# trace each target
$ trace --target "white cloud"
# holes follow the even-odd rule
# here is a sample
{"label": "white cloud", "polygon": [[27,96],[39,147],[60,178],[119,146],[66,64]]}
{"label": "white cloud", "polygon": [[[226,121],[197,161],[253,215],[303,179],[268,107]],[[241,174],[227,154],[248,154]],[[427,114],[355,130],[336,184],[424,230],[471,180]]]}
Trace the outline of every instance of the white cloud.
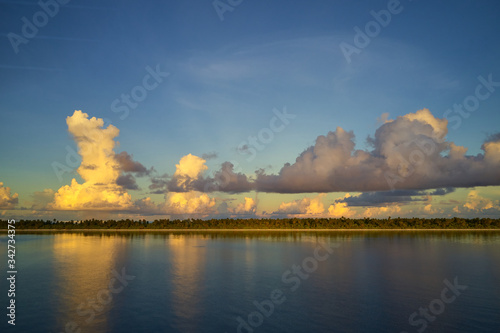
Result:
{"label": "white cloud", "polygon": [[13,209],[18,203],[18,193],[11,194],[11,190],[10,187],[4,187],[4,186],[3,182],[0,182],[0,209]]}
{"label": "white cloud", "polygon": [[76,110],[73,115],[66,119],[68,130],[72,135],[78,147],[78,152],[82,157],[82,162],[77,171],[84,180],[84,184],[79,184],[76,179],[72,179],[71,185],[66,185],[60,188],[55,195],[54,200],[48,207],[55,210],[116,210],[129,209],[132,205],[131,196],[120,186],[116,184],[121,172],[121,166],[116,158],[114,150],[116,143],[114,139],[118,136],[119,131],[113,124],[103,129],[104,123],[103,119],[93,117],[89,119],[88,114]]}

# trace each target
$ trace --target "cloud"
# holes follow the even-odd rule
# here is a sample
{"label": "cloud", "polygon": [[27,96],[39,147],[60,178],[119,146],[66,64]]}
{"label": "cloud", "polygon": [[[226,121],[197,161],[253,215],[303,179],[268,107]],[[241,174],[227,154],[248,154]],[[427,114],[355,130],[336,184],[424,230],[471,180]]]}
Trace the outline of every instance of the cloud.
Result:
{"label": "cloud", "polygon": [[500,142],[500,132],[499,132],[497,133],[496,133],[489,135],[485,141],[486,142]]}
{"label": "cloud", "polygon": [[194,191],[190,192],[186,192],[170,193],[167,195],[166,206],[166,213],[175,215],[178,214],[191,214],[206,215],[214,213],[215,211],[214,207],[216,203],[215,199],[209,197],[207,194]]}
{"label": "cloud", "polygon": [[314,198],[306,198],[295,200],[291,202],[284,202],[280,204],[278,211],[277,211],[272,214],[304,215],[319,215],[325,213],[324,203],[323,205],[322,199],[326,194],[320,194]]}
{"label": "cloud", "polygon": [[182,157],[179,162],[176,166],[176,170],[173,176],[167,185],[169,192],[184,192],[191,191],[195,189],[195,183],[198,181],[203,180],[203,174],[208,168],[205,164],[206,160],[197,156],[190,154]]}
{"label": "cloud", "polygon": [[130,208],[132,204],[130,195],[122,190],[122,188],[115,184],[94,184],[86,182],[80,185],[75,179],[72,179],[71,185],[67,185],[60,188],[55,195],[54,202],[48,206],[56,210],[121,210]]}
{"label": "cloud", "polygon": [[176,178],[179,186],[186,186],[185,183],[189,180],[194,179],[198,179],[208,168],[205,164],[206,160],[197,156],[189,154],[180,159],[179,164],[176,165],[176,171],[174,174],[174,178]]}
{"label": "cloud", "polygon": [[335,218],[345,217],[347,218],[351,217],[356,213],[347,207],[348,206],[346,202],[341,202],[341,200],[345,200],[351,197],[349,194],[346,194],[343,199],[337,199],[335,203],[329,206],[328,211],[329,216]]}
{"label": "cloud", "polygon": [[[132,205],[131,196],[117,182],[121,175],[123,165],[118,160],[114,151],[116,142],[113,140],[119,135],[119,130],[111,124],[105,129],[103,119],[93,117],[89,119],[88,114],[76,110],[73,115],[66,119],[68,129],[78,146],[78,153],[82,158],[81,164],[77,171],[84,181],[82,185],[72,178],[71,185],[62,186],[55,194],[53,202],[48,207],[55,210],[118,210],[129,209]],[[122,161],[126,160],[122,154]]]}
{"label": "cloud", "polygon": [[164,215],[165,213],[165,208],[163,205],[159,205],[153,202],[153,201],[150,197],[146,197],[135,201],[134,204],[135,213],[139,213],[145,215]]}
{"label": "cloud", "polygon": [[389,113],[387,112],[385,113],[384,113],[379,117],[377,119],[377,124],[383,124],[389,122],[390,122],[389,117]]}
{"label": "cloud", "polygon": [[143,165],[139,162],[133,160],[133,156],[128,154],[128,153],[124,151],[115,155],[115,160],[119,163],[121,171],[135,173],[139,177],[150,175],[154,168],[148,169]]}
{"label": "cloud", "polygon": [[293,164],[286,163],[277,174],[266,175],[262,169],[256,173],[255,187],[256,191],[283,193],[370,191],[384,191],[396,189],[429,189],[453,187],[468,187],[500,184],[500,136],[491,136],[489,141],[485,142],[482,147],[485,153],[474,156],[466,156],[466,148],[444,140],[447,133],[447,120],[435,118],[427,108],[384,123],[377,129],[374,137],[367,139],[373,150],[355,150],[354,133],[338,127],[335,131],[318,137],[315,144],[302,152]]}
{"label": "cloud", "polygon": [[252,198],[248,197],[245,197],[243,203],[239,203],[235,209],[234,208],[234,213],[237,214],[254,214],[256,213],[257,205],[256,201]]}
{"label": "cloud", "polygon": [[159,176],[151,178],[151,184],[149,185],[149,189],[151,190],[150,194],[163,194],[167,192],[168,180],[168,174],[164,174]]}
{"label": "cloud", "polygon": [[432,196],[440,196],[455,192],[455,188],[451,187],[447,187],[449,188],[442,188],[436,189],[428,194]]}
{"label": "cloud", "polygon": [[33,202],[31,209],[38,210],[45,210],[50,203],[54,200],[55,191],[52,189],[45,189],[42,191],[37,191],[32,194]]}
{"label": "cloud", "polygon": [[236,193],[247,192],[253,190],[253,185],[246,175],[239,173],[235,173],[234,169],[234,165],[230,162],[225,162],[221,165],[221,169],[217,171],[212,179],[208,179],[206,183],[203,186],[204,189],[208,189],[214,191],[219,191],[223,192]]}
{"label": "cloud", "polygon": [[128,154],[128,153],[124,151],[114,155],[114,157],[120,166],[120,171],[125,172],[127,174],[122,174],[116,179],[116,184],[120,186],[126,190],[138,190],[140,189],[133,174],[134,174],[138,177],[142,177],[152,175],[154,168],[147,169],[144,165],[139,162],[133,160],[133,156]]}
{"label": "cloud", "polygon": [[430,202],[423,207],[423,212],[428,215],[434,215],[434,216],[439,214],[443,214],[445,210],[435,207],[434,208]]}
{"label": "cloud", "polygon": [[3,186],[3,182],[0,182],[0,209],[13,209],[18,203],[18,195],[19,194],[15,193],[11,195],[11,191],[10,187],[5,187]]}
{"label": "cloud", "polygon": [[336,200],[336,203],[345,203],[349,206],[384,206],[390,203],[406,203],[414,201],[422,201],[422,199],[418,199],[411,197],[413,196],[422,195],[426,192],[421,191],[409,190],[399,190],[392,192],[393,191],[373,192],[365,192],[360,194],[356,196],[350,196],[346,197]]}
{"label": "cloud", "polygon": [[397,214],[401,212],[401,208],[397,205],[392,205],[394,206],[378,207],[370,207],[365,210],[362,214],[364,217],[377,218],[386,218],[389,216]]}
{"label": "cloud", "polygon": [[477,190],[472,190],[468,193],[466,201],[463,207],[470,211],[480,212],[491,209],[500,210],[500,200],[493,200],[480,196]]}
{"label": "cloud", "polygon": [[218,154],[215,152],[208,152],[210,153],[206,153],[202,154],[202,158],[206,160],[209,160],[214,159],[218,157]]}
{"label": "cloud", "polygon": [[137,185],[135,177],[131,174],[124,174],[126,175],[121,175],[117,178],[116,183],[117,185],[122,187],[123,189],[134,190],[139,190],[139,186]]}
{"label": "cloud", "polygon": [[349,206],[385,206],[389,204],[400,203],[407,203],[420,201],[424,201],[423,196],[441,196],[455,191],[455,188],[440,188],[432,191],[416,190],[399,190],[391,191],[369,192],[365,192],[355,196],[349,196],[335,200],[336,203],[345,203]]}
{"label": "cloud", "polygon": [[[221,191],[219,192],[238,193],[250,191],[253,189],[253,185],[249,180],[245,174],[234,172],[234,165],[229,162],[225,162],[221,165],[221,169],[215,172],[212,177],[205,175],[208,168],[205,164],[207,160],[191,154],[182,157],[176,167],[176,171],[171,179],[165,183],[169,192],[182,192],[197,191],[207,193]],[[157,184],[153,187],[159,187],[162,181],[156,180]],[[153,184],[149,187],[152,188]]]}

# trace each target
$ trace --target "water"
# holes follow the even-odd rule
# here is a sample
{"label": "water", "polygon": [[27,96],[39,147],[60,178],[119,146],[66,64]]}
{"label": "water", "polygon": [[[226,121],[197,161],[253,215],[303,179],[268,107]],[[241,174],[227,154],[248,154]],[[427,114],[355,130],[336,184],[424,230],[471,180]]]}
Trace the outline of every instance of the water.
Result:
{"label": "water", "polygon": [[[500,232],[349,232],[184,232],[180,233],[96,232],[16,234],[18,276],[16,283],[16,332],[281,332],[430,332],[497,332],[500,324]],[[3,233],[0,244],[1,269],[5,277],[7,254],[6,237]],[[6,278],[0,282],[2,308],[8,305]],[[8,326],[3,313],[2,332]],[[458,287],[454,294],[449,287],[455,283]],[[408,319],[415,313],[412,326]]]}

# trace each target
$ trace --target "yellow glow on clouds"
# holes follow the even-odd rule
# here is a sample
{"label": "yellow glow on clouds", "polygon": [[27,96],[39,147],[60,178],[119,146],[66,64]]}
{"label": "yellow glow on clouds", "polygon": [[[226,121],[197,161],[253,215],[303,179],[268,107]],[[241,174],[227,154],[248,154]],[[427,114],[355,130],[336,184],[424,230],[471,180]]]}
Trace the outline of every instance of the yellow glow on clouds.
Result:
{"label": "yellow glow on clouds", "polygon": [[[290,217],[330,217],[334,218],[345,217],[353,217],[356,213],[346,205],[347,203],[337,202],[329,206],[327,211],[323,202],[323,198],[327,195],[322,193],[313,198],[306,198],[295,200],[291,202],[282,202],[279,207],[278,211],[274,213],[286,214]],[[343,198],[351,197],[347,193]]]}
{"label": "yellow glow on clouds", "polygon": [[256,213],[257,205],[256,201],[252,198],[248,197],[245,197],[243,203],[239,203],[236,208],[235,207],[234,213],[239,214],[249,214]]}
{"label": "yellow glow on clouds", "polygon": [[72,135],[78,147],[78,152],[82,158],[82,162],[77,171],[86,182],[79,184],[76,179],[72,180],[71,185],[66,185],[62,187],[55,193],[54,200],[48,207],[57,210],[113,210],[126,209],[132,206],[131,196],[115,183],[120,174],[120,165],[116,159],[114,150],[115,144],[114,138],[118,136],[119,131],[113,124],[103,129],[104,123],[103,119],[89,118],[88,114],[76,110],[73,115],[66,119],[68,130]]}
{"label": "yellow glow on clouds", "polygon": [[468,195],[467,198],[466,203],[462,206],[465,208],[469,210],[476,211],[480,211],[489,209],[494,208],[500,208],[499,205],[499,200],[491,200],[487,198],[480,196],[477,190],[471,190]]}
{"label": "yellow glow on clouds", "polygon": [[191,191],[192,192],[187,192],[169,193],[167,196],[167,213],[172,214],[209,214],[214,212],[214,207],[216,203],[215,199],[211,198],[206,194],[201,192]]}
{"label": "yellow glow on clouds", "polygon": [[[179,192],[166,192],[164,203],[157,205],[149,198],[145,198],[134,204],[130,195],[116,183],[122,172],[119,162],[114,151],[119,130],[113,124],[104,129],[104,121],[77,110],[73,115],[66,119],[68,129],[78,146],[78,152],[83,160],[77,171],[84,181],[81,185],[74,178],[69,185],[62,186],[54,195],[54,199],[47,207],[54,210],[125,210],[145,213],[182,214],[200,214],[205,216],[217,213],[217,199],[211,197],[206,193],[191,190],[194,181],[206,181],[202,178],[208,169],[205,159],[191,154],[183,156],[176,165],[176,170],[173,176]],[[328,194],[322,193],[312,198],[304,197],[279,204],[279,209],[270,215],[286,215],[296,217],[384,217],[401,214],[401,206],[397,204],[379,207],[349,207],[347,203],[335,199],[330,206],[325,206],[324,201]],[[499,200],[491,199],[482,196],[475,190],[471,190],[463,201],[453,208],[454,213],[484,212],[489,209],[499,209]],[[445,119],[437,119],[427,109],[400,117],[410,120],[429,125],[436,138],[443,137],[447,132],[447,123]],[[227,207],[226,211],[232,215],[257,214],[257,200],[245,196],[243,201],[232,207]],[[485,163],[493,167],[500,162],[500,142],[484,142]],[[17,204],[17,193],[11,195],[9,188],[0,183],[0,208],[11,209]],[[399,165],[400,161],[391,155],[396,141],[390,136],[381,147],[382,153],[386,155],[388,165]],[[449,159],[454,160],[464,159],[467,148],[450,143]],[[443,210],[431,205],[430,200],[419,209],[421,213],[430,214],[442,213]],[[264,200],[263,207],[272,201],[275,208],[281,200],[271,195],[268,200]],[[319,167],[314,174],[324,174],[328,169]],[[328,154],[328,158],[335,158],[336,154]],[[338,129],[339,134],[346,134],[344,130]],[[387,119],[385,123],[396,122]],[[418,127],[423,131],[427,127]],[[262,216],[271,216],[264,212]],[[351,195],[345,194],[344,199]]]}
{"label": "yellow glow on clouds", "polygon": [[[369,207],[363,210],[357,210],[348,207],[347,203],[343,202],[335,202],[328,207],[327,211],[322,201],[326,194],[323,193],[313,198],[305,198],[288,202],[282,202],[279,207],[278,214],[285,214],[289,217],[313,217],[338,218],[342,217],[349,218],[361,218],[368,217],[372,218],[381,217],[386,217],[390,215],[398,215],[401,211],[401,207],[398,205],[392,205],[377,207]],[[345,196],[337,198],[335,201],[339,199],[344,199],[350,197],[349,192]]]}
{"label": "yellow glow on clouds", "polygon": [[401,208],[397,205],[391,205],[393,206],[372,207],[367,208],[361,215],[364,217],[376,218],[377,217],[386,217],[392,215],[397,214],[401,212]]}
{"label": "yellow glow on clouds", "polygon": [[3,182],[0,182],[0,209],[12,209],[18,202],[18,195],[19,194],[15,193],[11,195],[11,191],[10,187],[5,187],[3,186]]}
{"label": "yellow glow on clouds", "polygon": [[320,194],[314,198],[306,198],[295,200],[291,202],[282,202],[280,205],[277,213],[285,213],[291,215],[318,215],[324,213],[325,209],[322,199],[326,194]]}
{"label": "yellow glow on clouds", "polygon": [[191,180],[198,179],[208,168],[205,164],[206,160],[197,156],[189,154],[180,159],[179,164],[176,164],[176,171],[173,176],[177,179],[177,185],[181,187],[186,185],[186,182],[191,179]]}
{"label": "yellow glow on clouds", "polygon": [[[351,217],[356,213],[347,207],[347,203],[343,202],[339,202],[333,204],[329,206],[328,210],[329,216],[335,218],[344,217],[349,218],[347,217]],[[343,197],[346,198],[350,197],[349,193],[348,193]]]}

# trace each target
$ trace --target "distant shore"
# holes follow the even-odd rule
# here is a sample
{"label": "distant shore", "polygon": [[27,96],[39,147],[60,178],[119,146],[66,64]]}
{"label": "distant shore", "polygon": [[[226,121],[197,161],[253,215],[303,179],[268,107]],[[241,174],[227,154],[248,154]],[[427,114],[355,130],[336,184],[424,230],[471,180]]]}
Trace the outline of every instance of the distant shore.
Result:
{"label": "distant shore", "polygon": [[[359,231],[381,232],[388,231],[468,231],[500,231],[500,228],[479,228],[469,229],[463,228],[459,229],[445,228],[429,228],[409,229],[411,228],[397,229],[370,228],[364,229],[288,229],[277,229],[279,228],[261,229],[197,229],[191,229],[16,229],[16,233],[29,232],[75,232],[90,231],[94,232],[98,231],[107,232],[250,232],[267,232],[271,231],[286,232],[333,232],[344,231],[348,232]],[[0,232],[7,232],[7,229],[0,229]]]}
{"label": "distant shore", "polygon": [[416,218],[393,218],[389,217],[385,219],[374,219],[368,218],[360,219],[338,218],[305,218],[259,219],[212,219],[208,220],[196,219],[174,220],[164,219],[151,221],[126,219],[118,220],[99,220],[95,219],[78,221],[20,220],[14,222],[0,219],[0,230],[13,229],[19,232],[60,231],[64,232],[71,231],[99,231],[114,232],[118,231],[155,232],[246,232],[250,231],[261,232],[289,231],[305,232],[309,231],[322,232],[345,231],[441,231],[455,231],[500,230],[500,219],[482,218],[467,219],[459,218],[436,218],[432,219]]}

